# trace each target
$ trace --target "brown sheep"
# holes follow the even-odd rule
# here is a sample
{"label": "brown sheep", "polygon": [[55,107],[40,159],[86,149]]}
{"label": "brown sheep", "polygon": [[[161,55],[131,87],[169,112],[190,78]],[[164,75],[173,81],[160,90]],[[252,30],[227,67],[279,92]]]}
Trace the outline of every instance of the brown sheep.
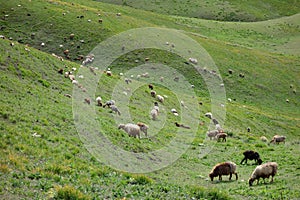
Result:
{"label": "brown sheep", "polygon": [[216,139],[219,141],[221,138],[222,140],[222,142],[226,142],[226,140],[227,134],[223,132],[221,132],[216,135]]}
{"label": "brown sheep", "polygon": [[274,143],[279,144],[281,142],[285,143],[285,141],[286,137],[284,136],[275,135],[274,137],[273,135],[272,141],[271,139],[270,143]]}
{"label": "brown sheep", "polygon": [[219,163],[215,165],[209,174],[209,176],[211,179],[212,182],[213,180],[213,178],[219,176],[219,180],[222,180],[222,175],[230,175],[229,178],[230,181],[232,177],[232,174],[235,174],[236,178],[237,181],[238,179],[238,175],[236,171],[236,164],[232,162],[222,162],[224,163]]}

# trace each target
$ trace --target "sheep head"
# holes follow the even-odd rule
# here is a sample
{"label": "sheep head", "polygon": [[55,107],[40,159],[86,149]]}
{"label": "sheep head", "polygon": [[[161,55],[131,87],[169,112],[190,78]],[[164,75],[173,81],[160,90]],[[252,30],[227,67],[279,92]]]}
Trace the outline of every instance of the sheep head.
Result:
{"label": "sheep head", "polygon": [[119,124],[118,129],[124,129],[125,125],[126,124]]}

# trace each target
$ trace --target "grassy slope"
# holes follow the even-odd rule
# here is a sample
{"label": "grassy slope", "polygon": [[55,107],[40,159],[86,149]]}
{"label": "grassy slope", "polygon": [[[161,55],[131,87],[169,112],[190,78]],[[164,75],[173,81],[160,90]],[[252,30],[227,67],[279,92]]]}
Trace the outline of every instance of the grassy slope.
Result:
{"label": "grassy slope", "polygon": [[[217,143],[216,148],[204,159],[198,159],[200,148],[197,143],[203,143],[203,134],[208,127],[200,127],[195,140],[190,149],[172,167],[147,175],[156,181],[150,184],[147,177],[120,173],[103,166],[87,153],[79,139],[72,121],[71,101],[62,94],[71,93],[72,85],[55,71],[66,64],[69,69],[77,64],[66,62],[62,62],[32,49],[29,53],[21,46],[10,47],[8,41],[1,39],[1,70],[6,73],[1,73],[1,94],[5,94],[1,100],[1,138],[1,158],[1,192],[4,197],[44,198],[56,191],[61,191],[57,185],[70,185],[75,188],[63,188],[69,191],[80,191],[99,198],[111,195],[111,197],[120,198],[130,193],[135,197],[142,197],[146,192],[150,193],[149,197],[184,197],[184,193],[193,196],[193,189],[184,188],[184,185],[203,185],[229,192],[235,197],[278,198],[283,195],[289,198],[300,196],[297,190],[299,171],[295,161],[299,159],[299,139],[297,135],[299,128],[299,94],[294,95],[289,87],[290,83],[299,88],[299,60],[297,56],[275,54],[260,50],[228,45],[223,41],[231,41],[231,34],[242,35],[232,29],[229,36],[226,31],[217,33],[208,30],[218,28],[219,22],[211,23],[207,21],[165,16],[103,4],[84,2],[85,6],[61,2],[48,4],[38,2],[18,7],[16,2],[11,1],[2,8],[9,16],[7,20],[1,22],[1,27],[7,27],[0,33],[40,49],[39,42],[47,42],[43,51],[63,54],[58,44],[62,44],[71,50],[73,58],[80,54],[87,54],[96,43],[113,34],[135,27],[159,25],[181,29],[196,33],[188,33],[210,53],[218,66],[224,80],[228,97],[237,99],[235,103],[227,105],[227,119],[224,127],[231,132],[232,136],[226,144]],[[229,183],[213,184],[204,180],[212,165],[219,161],[219,154],[224,159],[229,159],[238,163],[241,159],[240,152],[249,148],[257,149],[262,155],[264,160],[272,160],[275,156],[280,166],[280,172],[274,184],[258,186],[253,190],[248,188],[246,183],[241,181]],[[120,58],[114,65],[114,71],[123,71],[125,67],[135,65],[128,61],[148,56],[152,59],[160,62],[167,58],[166,63],[171,66],[182,68],[186,67],[180,59],[159,52],[141,51],[136,54],[128,55],[129,59]],[[113,142],[133,150],[146,151],[156,148],[156,144],[150,141],[136,142],[127,138],[123,132],[113,131],[124,140],[111,136]],[[274,129],[279,134],[288,135],[288,143],[280,146],[268,146],[257,141],[262,134],[270,138],[274,133]],[[283,27],[273,20],[270,24],[270,29],[283,28],[275,38],[279,39],[284,32],[289,38],[298,37],[297,31],[289,25]],[[240,30],[245,30],[249,27],[262,32],[249,31],[253,36],[271,33],[261,29],[259,24],[241,24]],[[240,178],[246,181],[254,167],[250,166],[239,166]],[[20,26],[28,12],[48,21],[37,22],[33,16],[26,26]],[[147,120],[147,117],[138,115],[148,102],[144,102],[136,111],[132,110],[135,119]],[[162,131],[155,140],[163,144],[168,141],[163,137],[170,136],[167,131]],[[115,76],[110,79],[104,79],[104,84],[113,86],[120,78]],[[111,121],[111,114],[100,110],[102,121]],[[139,99],[145,96],[144,87],[134,94],[133,99]],[[63,38],[70,34],[75,32],[76,40],[63,42]],[[103,91],[99,87],[99,92],[107,100],[110,95],[110,90]],[[249,38],[234,40],[244,45],[251,44]],[[86,17],[81,22],[82,27],[77,26],[77,16],[82,14]],[[96,13],[101,13],[104,23],[99,26]],[[221,23],[225,31],[236,24]],[[190,81],[199,87],[201,82],[191,76]],[[43,138],[35,138],[30,135],[34,132],[41,134]],[[236,72],[231,77],[227,73],[229,67]],[[253,130],[250,135],[244,132],[249,125]],[[221,195],[213,191],[204,193],[204,195]],[[245,73],[245,79],[240,79],[237,74],[241,72]],[[209,104],[205,105],[201,113],[209,111]],[[31,31],[36,33],[36,39],[29,38]],[[115,17],[115,12],[122,12],[122,18]],[[267,47],[273,43],[273,39],[265,42]],[[170,124],[166,124],[166,130],[173,130]],[[206,97],[201,97],[202,102],[210,102]],[[178,178],[182,181],[180,185],[174,185]],[[173,92],[160,89],[170,96]],[[283,157],[277,158],[278,151],[282,152]],[[199,34],[208,36],[208,40],[199,36]],[[84,39],[87,43],[81,44],[79,39]],[[285,103],[286,98],[290,98],[290,104]],[[61,16],[62,12],[67,12],[67,16]],[[56,160],[62,160],[62,165],[58,164]],[[91,23],[86,22],[89,18],[93,19]],[[214,141],[205,145],[215,145]],[[198,194],[204,190],[197,188]],[[168,107],[176,104],[171,101]],[[16,11],[9,11],[12,6]],[[50,22],[54,28],[49,29]],[[198,91],[200,95],[206,91]],[[132,182],[136,178],[138,184]],[[266,41],[263,36],[260,41]],[[41,188],[44,192],[38,193]],[[196,28],[193,23],[198,23]],[[252,47],[257,47],[255,42]],[[182,20],[180,24],[176,20]],[[14,191],[14,194],[6,191]]]}
{"label": "grassy slope", "polygon": [[272,0],[258,1],[257,0],[247,1],[232,0],[224,1],[217,0],[209,1],[203,1],[169,0],[160,1],[154,0],[100,0],[98,1],[120,5],[126,5],[131,7],[145,10],[169,15],[185,16],[186,17],[218,20],[225,21],[260,21],[270,19],[279,18],[285,16],[289,16],[298,13],[300,10],[300,6],[299,2],[293,0],[285,1],[276,1]]}

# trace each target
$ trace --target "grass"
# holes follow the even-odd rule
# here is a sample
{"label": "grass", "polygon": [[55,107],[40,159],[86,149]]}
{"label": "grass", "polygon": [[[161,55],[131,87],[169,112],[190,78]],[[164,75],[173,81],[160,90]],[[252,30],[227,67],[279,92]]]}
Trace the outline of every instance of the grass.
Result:
{"label": "grass", "polygon": [[172,0],[159,1],[155,0],[137,0],[99,0],[97,1],[127,6],[168,15],[172,15],[183,16],[191,18],[198,18],[214,20],[229,21],[260,21],[288,16],[298,13],[300,6],[298,2],[292,0],[286,1],[277,1],[267,0],[262,2],[255,0],[250,2],[246,1],[239,1],[235,0],[223,1],[216,0],[210,1]]}
{"label": "grass", "polygon": [[[78,1],[6,1],[0,9],[2,13],[10,15],[0,20],[1,30],[0,34],[13,40],[0,39],[0,139],[0,196],[4,199],[190,199],[295,199],[300,198],[298,187],[300,174],[297,162],[299,158],[299,94],[292,91],[299,88],[299,53],[290,54],[291,44],[296,44],[299,37],[299,15],[264,22],[246,23],[214,21],[162,15],[114,5],[76,0]],[[145,174],[136,174],[114,169],[105,165],[104,161],[97,157],[97,152],[90,153],[78,132],[72,105],[76,99],[70,99],[64,94],[73,94],[73,84],[57,71],[61,68],[66,71],[77,67],[76,73],[86,73],[80,83],[88,82],[89,70],[84,70],[75,59],[80,54],[86,55],[100,42],[112,35],[134,28],[148,26],[168,27],[180,30],[203,46],[213,59],[224,81],[227,97],[234,100],[226,103],[226,117],[223,128],[230,134],[226,143],[206,140],[205,134],[209,127],[209,121],[202,115],[211,110],[210,94],[203,79],[184,59],[166,51],[151,49],[140,49],[121,56],[111,64],[113,76],[102,76],[96,88],[95,96],[100,95],[104,101],[113,97],[116,86],[120,87],[118,98],[127,97],[122,91],[128,91],[128,108],[133,122],[142,121],[150,125],[149,134],[151,138],[141,140],[130,138],[122,131],[117,129],[117,122],[125,119],[124,114],[117,118],[110,110],[92,106],[95,102],[92,97],[92,105],[84,104],[84,98],[90,96],[90,90],[83,94],[77,105],[82,105],[83,112],[95,108],[95,121],[112,143],[127,151],[147,153],[161,148],[174,139],[177,133],[182,133],[189,147],[174,163],[160,170]],[[145,64],[146,56],[154,63],[162,63],[186,78],[190,83],[195,85],[195,98],[183,90],[175,92],[158,82],[154,84],[156,92],[169,96],[162,107],[160,118],[164,124],[152,122],[148,114],[155,100],[149,97],[147,82],[154,82],[154,78],[136,80],[134,76],[132,85],[125,85],[124,78],[130,76],[138,66]],[[239,165],[242,158],[242,151],[252,149],[258,151],[264,161],[276,161],[279,165],[279,171],[273,184],[262,184],[249,188],[247,181],[255,166],[250,160],[249,165]],[[210,182],[207,176],[214,164],[230,159],[238,165],[239,181],[228,181],[225,176],[222,182]],[[172,107],[180,111],[179,101],[184,98],[188,108],[197,110],[185,118],[179,119],[168,112]],[[262,142],[258,139],[263,135],[270,139],[274,134],[287,135],[286,144],[270,145]],[[204,121],[204,126],[196,126],[189,130],[175,128],[173,121],[190,124],[200,121]],[[53,53],[62,56],[65,49],[69,49],[71,59],[62,61],[49,54]],[[123,114],[127,105],[118,104]],[[76,34],[73,40],[68,37],[72,33]],[[96,20],[103,17],[103,25]],[[40,46],[40,42],[46,42],[45,48]],[[238,73],[243,73],[246,78],[240,78]],[[128,90],[136,85],[140,85],[134,90]],[[76,17],[84,14],[83,20]],[[251,127],[251,132],[247,133],[247,127]],[[233,70],[233,74],[228,73],[229,68]],[[115,14],[119,12],[123,14],[119,17]],[[190,136],[193,130],[196,137]],[[119,76],[120,71],[126,76]],[[204,104],[198,107],[200,101]],[[34,31],[35,37],[30,36]],[[41,137],[34,137],[35,133]]]}

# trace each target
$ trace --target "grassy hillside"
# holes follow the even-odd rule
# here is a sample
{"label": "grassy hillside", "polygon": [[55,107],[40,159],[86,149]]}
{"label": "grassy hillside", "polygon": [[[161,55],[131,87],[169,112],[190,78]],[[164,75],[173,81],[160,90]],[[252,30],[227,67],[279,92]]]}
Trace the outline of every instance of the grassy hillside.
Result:
{"label": "grassy hillside", "polygon": [[284,16],[289,16],[300,12],[300,6],[299,2],[293,0],[283,1],[266,0],[262,1],[253,0],[251,1],[243,1],[233,0],[223,1],[219,0],[205,1],[204,0],[198,1],[174,0],[166,0],[162,1],[152,0],[98,0],[98,1],[120,5],[128,6],[139,9],[170,15],[184,16],[186,17],[208,19],[212,20],[231,21],[259,21],[283,17]]}
{"label": "grassy hillside", "polygon": [[[300,66],[299,51],[297,44],[299,40],[299,15],[264,22],[248,23],[231,23],[162,15],[124,7],[90,1],[23,1],[6,1],[0,9],[4,15],[0,21],[0,35],[4,35],[7,39],[0,39],[0,109],[0,154],[0,198],[8,199],[123,199],[202,199],[299,199],[300,195],[298,188],[300,171],[298,164],[300,150],[299,146],[300,114],[299,108]],[[94,95],[92,91],[83,92],[72,85],[71,81],[57,72],[61,67],[65,71],[76,68],[75,74],[80,75],[84,73],[84,79],[78,79],[81,84],[94,80],[94,76],[87,67],[80,67],[80,61],[74,60],[80,55],[87,55],[100,42],[116,34],[129,29],[149,26],[173,28],[179,30],[202,45],[214,61],[223,79],[227,97],[236,100],[226,103],[226,118],[224,128],[230,135],[226,143],[211,141],[204,137],[209,127],[209,120],[202,115],[211,110],[211,101],[209,92],[202,77],[196,74],[192,66],[184,59],[171,52],[153,49],[139,49],[121,56],[111,64],[113,76],[101,76]],[[192,140],[187,151],[171,165],[163,169],[145,174],[134,174],[109,168],[94,154],[90,154],[78,130],[74,102],[81,106],[82,113],[95,108],[96,125],[112,143],[128,151],[145,153],[160,149],[174,139],[178,133],[186,137],[187,141]],[[156,92],[167,96],[161,112],[160,119],[163,124],[154,122],[149,118],[149,110],[155,99],[150,98],[147,85],[140,86],[135,90],[130,88],[153,81],[152,77],[148,79],[133,79],[132,84],[126,85],[123,79],[132,75],[137,67],[149,63],[144,60],[148,57],[151,63],[162,63],[184,76],[189,83],[195,85],[196,98],[182,90],[176,93],[159,82],[154,84]],[[100,95],[104,101],[111,99],[117,85],[121,85],[120,96],[125,97],[124,91],[128,93],[129,101],[128,105],[119,103],[120,110],[128,107],[133,122],[143,121],[150,125],[149,138],[140,140],[128,137],[123,131],[117,129],[117,122],[124,119],[124,115],[117,116],[108,109],[95,107],[94,96]],[[249,188],[247,181],[255,166],[250,164],[246,165],[239,165],[242,158],[242,152],[247,149],[257,150],[261,154],[263,161],[276,161],[279,165],[279,171],[273,184],[263,184]],[[223,182],[210,182],[207,175],[215,163],[230,160],[238,164],[239,180],[227,182],[227,177],[223,177]],[[189,110],[196,110],[185,119],[177,118],[168,111],[174,107],[181,112],[179,101],[184,98]],[[258,139],[263,135],[269,139],[276,134],[287,136],[287,143],[278,145],[268,145]],[[176,120],[181,123],[204,122],[203,126],[199,125],[190,129],[179,129],[173,125]],[[77,90],[80,94],[79,99],[65,97],[65,94],[75,95]],[[51,53],[64,56],[63,62],[51,55]],[[93,100],[90,106],[83,101],[87,96]],[[70,51],[68,60],[63,52],[66,48]],[[104,73],[102,69],[96,71],[97,76]],[[169,75],[173,81],[173,73],[169,72],[165,77]],[[173,41],[176,49],[179,41]],[[195,130],[195,138],[189,135]],[[251,127],[251,132],[247,133],[247,127]],[[244,74],[244,78],[239,77],[240,72]],[[233,70],[233,74],[228,73],[229,69]],[[119,76],[120,71],[126,76]],[[74,38],[69,37],[73,32]],[[198,102],[204,103],[199,107]],[[101,18],[103,23],[97,22]]]}

